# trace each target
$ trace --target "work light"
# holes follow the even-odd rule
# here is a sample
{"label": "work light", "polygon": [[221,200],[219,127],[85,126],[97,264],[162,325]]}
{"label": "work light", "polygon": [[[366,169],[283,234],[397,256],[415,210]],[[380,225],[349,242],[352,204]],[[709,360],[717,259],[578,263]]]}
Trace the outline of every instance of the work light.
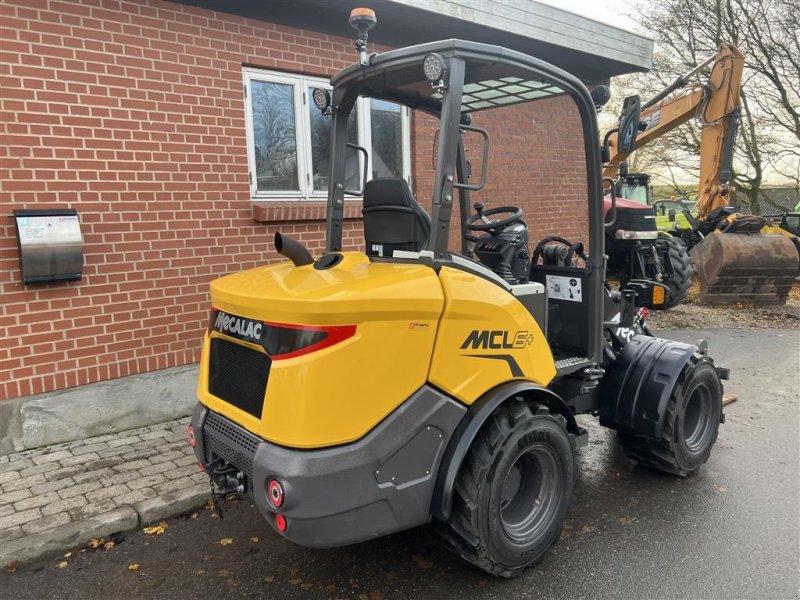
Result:
{"label": "work light", "polygon": [[328,90],[323,88],[315,88],[312,93],[313,101],[315,105],[320,111],[324,113],[328,108],[330,106],[331,100],[330,94]]}
{"label": "work light", "polygon": [[423,63],[423,68],[425,76],[432,84],[436,84],[444,78],[446,67],[444,59],[438,54],[432,53],[425,56]]}

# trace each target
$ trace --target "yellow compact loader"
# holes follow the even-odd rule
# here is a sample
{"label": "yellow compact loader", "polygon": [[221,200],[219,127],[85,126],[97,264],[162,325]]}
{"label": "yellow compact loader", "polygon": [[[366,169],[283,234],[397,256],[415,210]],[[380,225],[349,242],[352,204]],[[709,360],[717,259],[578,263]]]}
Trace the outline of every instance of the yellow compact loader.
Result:
{"label": "yellow compact loader", "polygon": [[[219,501],[235,493],[248,495],[279,535],[307,547],[334,547],[358,542],[431,522],[452,550],[490,574],[511,577],[538,560],[559,535],[573,501],[578,467],[576,452],[588,439],[574,416],[580,412],[598,415],[602,424],[616,430],[627,454],[643,465],[680,476],[692,474],[708,459],[722,420],[722,380],[728,376],[700,347],[651,337],[638,307],[654,290],[647,282],[632,282],[618,293],[605,286],[603,185],[594,103],[583,83],[546,62],[504,48],[459,40],[442,41],[369,55],[364,42],[375,15],[363,10],[350,18],[360,29],[360,61],[332,78],[333,91],[314,90],[313,101],[332,121],[326,253],[316,259],[298,242],[276,233],[276,249],[290,260],[223,277],[211,283],[211,313],[202,353],[197,406],[187,435]],[[531,248],[521,210],[509,205],[470,213],[470,193],[483,187],[490,165],[482,160],[479,182],[471,182],[462,139],[466,132],[482,137],[488,150],[489,132],[472,125],[471,113],[558,96],[572,100],[582,125],[587,179],[589,227],[586,245],[550,236]],[[439,119],[432,218],[419,206],[404,178],[374,178],[363,187],[363,215],[366,252],[342,250],[342,229],[346,187],[347,120],[360,96],[395,102]],[[460,252],[447,247],[455,195],[462,219]]]}

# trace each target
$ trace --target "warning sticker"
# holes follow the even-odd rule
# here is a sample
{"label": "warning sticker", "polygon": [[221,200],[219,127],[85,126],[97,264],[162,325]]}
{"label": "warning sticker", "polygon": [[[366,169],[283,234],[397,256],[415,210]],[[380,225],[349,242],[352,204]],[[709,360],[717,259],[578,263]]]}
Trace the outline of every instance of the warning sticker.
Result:
{"label": "warning sticker", "polygon": [[582,289],[581,280],[577,278],[564,276],[546,275],[546,284],[549,298],[577,302],[582,302]]}

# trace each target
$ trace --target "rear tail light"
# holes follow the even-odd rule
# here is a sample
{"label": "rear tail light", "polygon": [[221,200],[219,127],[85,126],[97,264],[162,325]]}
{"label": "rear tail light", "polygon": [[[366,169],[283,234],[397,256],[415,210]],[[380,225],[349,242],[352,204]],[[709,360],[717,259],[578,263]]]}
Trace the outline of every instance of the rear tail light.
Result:
{"label": "rear tail light", "polygon": [[189,442],[190,447],[195,448],[196,444],[196,439],[193,427],[192,425],[189,425],[187,429],[186,436],[188,444]]}
{"label": "rear tail light", "polygon": [[327,348],[353,336],[356,330],[356,325],[337,325],[333,326],[301,325],[261,321],[231,315],[212,307],[209,320],[209,331],[216,331],[230,337],[262,345],[272,360],[280,360],[292,358]]}
{"label": "rear tail light", "polygon": [[284,492],[282,486],[277,480],[273,479],[269,481],[267,493],[270,502],[274,507],[278,508],[283,505],[284,497]]}

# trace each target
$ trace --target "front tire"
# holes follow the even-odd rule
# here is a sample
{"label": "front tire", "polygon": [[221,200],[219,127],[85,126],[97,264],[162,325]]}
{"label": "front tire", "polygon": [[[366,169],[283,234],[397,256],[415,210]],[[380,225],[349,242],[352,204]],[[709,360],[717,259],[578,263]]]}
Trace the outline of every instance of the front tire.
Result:
{"label": "front tire", "polygon": [[577,469],[574,447],[562,416],[552,414],[545,406],[514,398],[497,408],[480,431],[465,458],[456,481],[453,511],[450,521],[443,525],[442,532],[454,551],[463,558],[487,572],[497,576],[512,577],[539,560],[545,552],[558,538],[574,498]]}
{"label": "front tire", "polygon": [[690,475],[708,460],[712,448],[717,438],[722,411],[722,386],[715,368],[709,359],[694,355],[684,368],[671,394],[665,415],[661,436],[655,439],[620,433],[618,437],[627,455],[642,465],[680,476]]}
{"label": "front tire", "polygon": [[654,305],[653,308],[666,310],[682,303],[685,299],[691,286],[694,272],[686,246],[681,240],[671,237],[663,237],[658,242],[665,244],[667,248],[666,256],[670,264],[672,273],[665,282],[670,292],[666,303],[659,305]]}

